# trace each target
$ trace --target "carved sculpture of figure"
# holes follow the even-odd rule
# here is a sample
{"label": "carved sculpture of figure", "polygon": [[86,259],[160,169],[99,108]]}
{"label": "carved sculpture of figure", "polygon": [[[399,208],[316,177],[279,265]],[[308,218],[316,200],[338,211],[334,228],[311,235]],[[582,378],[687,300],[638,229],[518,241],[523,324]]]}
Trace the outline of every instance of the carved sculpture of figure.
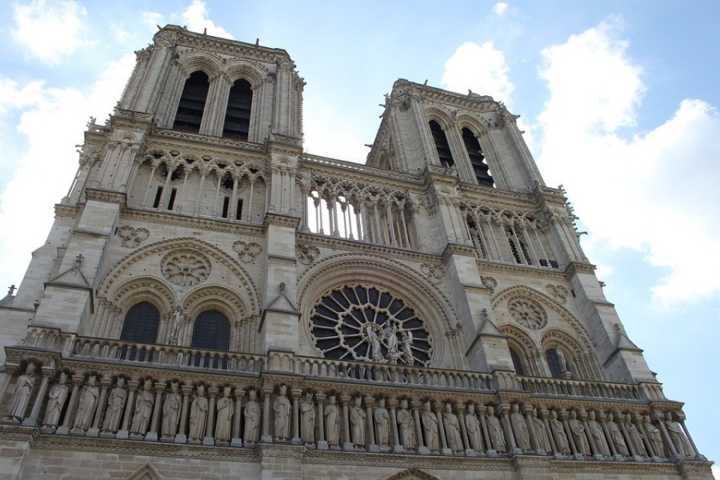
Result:
{"label": "carved sculpture of figure", "polygon": [[464,416],[470,448],[476,451],[483,451],[481,424],[475,413],[475,405],[470,403]]}
{"label": "carved sculpture of figure", "polygon": [[335,396],[331,395],[328,399],[328,404],[324,410],[326,434],[326,440],[329,446],[334,447],[338,446],[339,442],[339,410],[337,405]]}
{"label": "carved sculpture of figure", "polygon": [[607,430],[608,428],[608,433],[617,453],[623,456],[629,456],[629,451],[626,442],[622,433],[618,425],[614,420],[615,420],[614,414],[611,412],[608,416],[608,420],[606,424]]}
{"label": "carved sculpture of figure", "polygon": [[382,447],[387,447],[390,443],[390,418],[388,410],[385,407],[385,399],[380,399],[377,406],[376,406],[373,414],[376,431],[376,443]]}
{"label": "carved sculpture of figure", "polygon": [[137,394],[131,428],[131,433],[138,435],[144,435],[147,431],[153,410],[154,398],[152,391],[152,382],[150,379],[146,379],[143,384],[143,389]]}
{"label": "carved sculpture of figure", "polygon": [[665,450],[660,430],[651,422],[650,418],[647,414],[644,418],[644,423],[649,439],[654,451],[654,456],[661,457],[661,458],[666,457]]}
{"label": "carved sculpture of figure", "polygon": [[234,403],[231,397],[231,388],[226,386],[223,390],[223,394],[217,401],[216,407],[217,411],[215,431],[215,438],[216,442],[229,442],[232,435],[231,429],[234,407]]}
{"label": "carved sculpture of figure", "polygon": [[387,349],[387,356],[389,361],[393,364],[397,363],[397,359],[400,357],[398,337],[397,336],[397,327],[387,322],[383,331],[383,336]]}
{"label": "carved sculpture of figure", "polygon": [[374,330],[377,326],[374,322],[369,322],[365,324],[365,334],[369,344],[370,348],[370,357],[373,361],[380,362],[384,362],[385,360],[382,351],[381,344],[376,331]]}
{"label": "carved sculpture of figure", "polygon": [[[589,414],[588,423],[589,431],[593,438],[598,451],[596,453],[607,457],[611,455],[609,447],[601,425],[596,419],[596,415],[594,411],[590,411]],[[610,419],[612,419],[612,413],[610,413]]]}
{"label": "carved sculpture of figure", "polygon": [[118,377],[116,381],[116,385],[111,391],[108,398],[108,402],[103,422],[103,432],[117,432],[122,416],[127,396],[127,391],[125,388],[125,379],[122,377]]}
{"label": "carved sculpture of figure", "polygon": [[36,379],[35,371],[37,366],[32,362],[28,362],[24,373],[17,378],[13,397],[11,405],[9,409],[9,416],[18,422],[23,420],[32,395]]}
{"label": "carved sculpture of figure", "polygon": [[170,386],[170,392],[165,395],[162,410],[162,422],[161,429],[162,437],[172,438],[176,435],[181,404],[181,397],[178,392],[179,386],[177,382],[172,382]]}
{"label": "carved sculpture of figure", "polygon": [[68,379],[67,373],[61,372],[57,383],[49,390],[48,398],[43,425],[54,428],[58,426],[62,410],[66,401],[68,392],[67,377]]}
{"label": "carved sculpture of figure", "polygon": [[184,313],[182,305],[177,304],[174,309],[172,322],[169,329],[168,344],[174,345],[179,344],[179,333],[184,321]]}
{"label": "carved sculpture of figure", "polygon": [[402,343],[402,354],[404,362],[409,366],[414,366],[414,354],[412,353],[413,337],[413,332],[409,330],[404,332]]}
{"label": "carved sculpture of figure", "polygon": [[539,448],[546,452],[551,452],[551,447],[546,426],[542,419],[537,417],[537,413],[534,409],[531,413],[530,420],[532,423],[535,434],[536,440]]}
{"label": "carved sculpture of figure", "polygon": [[574,442],[579,454],[586,455],[590,455],[590,449],[584,426],[580,420],[578,420],[577,415],[575,411],[571,411],[570,418],[568,422],[570,430],[572,433]]}
{"label": "carved sculpture of figure", "polygon": [[350,418],[352,438],[352,442],[357,446],[365,446],[365,430],[366,414],[361,405],[362,397],[355,397],[354,403],[350,409]]}
{"label": "carved sculpture of figure", "polygon": [[506,443],[502,427],[498,418],[495,414],[493,406],[489,406],[488,409],[487,424],[489,436],[494,450],[498,452],[505,452],[507,449]]}
{"label": "carved sculpture of figure", "polygon": [[438,424],[438,419],[435,413],[431,411],[431,406],[430,402],[426,402],[423,407],[423,411],[421,415],[423,430],[425,438],[425,443],[428,449],[433,450],[437,450],[440,448]]}
{"label": "carved sculpture of figure", "polygon": [[401,444],[407,449],[412,449],[417,448],[417,444],[414,420],[412,412],[408,408],[408,401],[404,398],[400,404],[400,408],[397,414],[397,418],[399,426]]}
{"label": "carved sculpture of figure", "polygon": [[244,408],[244,441],[253,443],[256,442],[258,437],[260,424],[261,412],[260,404],[257,400],[257,394],[255,390],[250,390],[248,400]]}
{"label": "carved sculpture of figure", "polygon": [[203,385],[198,385],[196,395],[191,404],[190,417],[189,440],[192,442],[197,443],[201,442],[205,435],[207,421],[208,405],[208,400],[205,396],[205,390]]}
{"label": "carved sculpture of figure", "polygon": [[287,387],[284,385],[280,385],[279,394],[275,399],[273,407],[274,417],[274,429],[275,439],[281,441],[287,441],[289,434],[291,404],[287,396]]}
{"label": "carved sculpture of figure", "polygon": [[529,432],[525,418],[519,410],[519,406],[517,403],[512,405],[512,412],[510,416],[511,423],[514,431],[517,447],[523,450],[530,450],[531,448]]}
{"label": "carved sculpture of figure", "polygon": [[73,426],[73,430],[80,431],[86,431],[91,425],[97,403],[99,392],[99,388],[96,384],[96,375],[90,375],[80,395],[77,411]]}
{"label": "carved sculpture of figure", "polygon": [[315,442],[315,434],[316,412],[312,393],[306,393],[306,395],[300,403],[301,421],[301,436],[306,444],[311,444]]}
{"label": "carved sculpture of figure", "polygon": [[563,374],[563,376],[567,377],[571,376],[570,370],[569,369],[567,360],[564,354],[560,349],[556,349],[556,352],[559,365],[561,373]]}
{"label": "carved sculpture of figure", "polygon": [[675,446],[678,455],[688,457],[694,457],[693,449],[688,440],[684,432],[681,424],[673,418],[672,412],[666,412],[666,426],[671,440]]}
{"label": "carved sculpture of figure", "polygon": [[637,455],[644,456],[648,456],[647,450],[643,441],[643,437],[638,428],[636,424],[642,421],[640,417],[637,413],[634,418],[629,414],[627,414],[625,420],[626,418],[626,426],[629,437],[629,440],[632,444]]}
{"label": "carved sculpture of figure", "polygon": [[463,444],[458,417],[452,412],[452,405],[448,402],[445,406],[445,411],[443,414],[443,422],[445,429],[447,444],[450,449],[456,452],[463,450]]}
{"label": "carved sculpture of figure", "polygon": [[557,412],[553,410],[549,422],[558,452],[564,455],[569,455],[571,452],[568,439],[562,422],[558,418]]}

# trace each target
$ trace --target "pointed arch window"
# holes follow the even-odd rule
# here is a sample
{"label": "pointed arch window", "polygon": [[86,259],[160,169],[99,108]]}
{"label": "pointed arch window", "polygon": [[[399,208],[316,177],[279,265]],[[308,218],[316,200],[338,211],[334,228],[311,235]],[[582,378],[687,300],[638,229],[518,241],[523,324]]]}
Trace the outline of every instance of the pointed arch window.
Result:
{"label": "pointed arch window", "polygon": [[175,119],[173,129],[199,133],[204,110],[209,88],[209,80],[207,74],[201,71],[196,71],[190,75],[186,81],[183,89]]}
{"label": "pointed arch window", "polygon": [[512,362],[517,375],[523,376],[527,376],[527,373],[520,355],[514,348],[510,347],[510,353]]}
{"label": "pointed arch window", "polygon": [[239,79],[234,82],[230,90],[223,131],[223,137],[234,138],[244,140],[248,140],[250,119],[253,96],[252,88],[249,82],[243,79]]}
{"label": "pointed arch window", "polygon": [[158,309],[152,304],[148,302],[142,302],[135,305],[128,310],[124,321],[120,339],[127,341],[143,343],[156,343],[160,319],[160,315]]}
{"label": "pointed arch window", "polygon": [[494,180],[490,173],[489,168],[487,164],[481,147],[477,138],[471,130],[467,128],[462,128],[462,136],[464,144],[471,162],[474,174],[479,184],[490,187],[494,187]]}
{"label": "pointed arch window", "polygon": [[208,310],[198,315],[194,325],[191,346],[194,348],[228,351],[230,338],[230,325],[228,319],[220,312],[216,310]]}
{"label": "pointed arch window", "polygon": [[445,168],[451,167],[454,165],[454,161],[446,135],[442,128],[435,120],[431,120],[429,123],[430,128],[438,154],[441,165]]}
{"label": "pointed arch window", "polygon": [[552,377],[557,378],[570,378],[573,376],[572,371],[571,362],[561,350],[557,348],[551,348],[546,351],[546,358]]}

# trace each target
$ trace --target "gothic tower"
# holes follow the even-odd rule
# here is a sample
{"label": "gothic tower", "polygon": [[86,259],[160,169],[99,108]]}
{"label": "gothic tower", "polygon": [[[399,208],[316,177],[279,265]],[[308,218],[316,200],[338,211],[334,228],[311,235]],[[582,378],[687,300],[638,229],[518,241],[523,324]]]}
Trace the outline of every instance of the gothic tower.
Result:
{"label": "gothic tower", "polygon": [[386,98],[381,124],[365,165],[313,155],[303,150],[303,81],[287,51],[208,36],[169,24],[142,51],[116,109],[104,125],[89,123],[80,152],[78,172],[66,196],[55,207],[55,219],[45,244],[35,251],[19,289],[0,300],[0,416],[0,477],[12,479],[53,478],[189,479],[216,478],[332,479],[340,469],[346,479],[569,478],[711,478],[710,464],[698,451],[685,426],[681,403],[667,399],[639,349],[627,336],[578,240],[574,217],[563,190],[546,186],[510,111],[489,96],[450,92],[400,79]]}

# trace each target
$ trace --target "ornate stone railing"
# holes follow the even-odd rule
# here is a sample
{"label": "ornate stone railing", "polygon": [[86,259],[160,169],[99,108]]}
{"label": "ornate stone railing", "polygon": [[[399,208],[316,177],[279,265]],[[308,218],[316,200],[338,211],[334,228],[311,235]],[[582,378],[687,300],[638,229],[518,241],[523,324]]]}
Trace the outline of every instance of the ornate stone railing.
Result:
{"label": "ornate stone railing", "polygon": [[518,376],[517,379],[523,391],[528,393],[549,395],[554,396],[563,396],[628,400],[647,400],[645,393],[639,385],[635,384],[612,383],[608,382],[563,379],[539,377],[524,377]]}

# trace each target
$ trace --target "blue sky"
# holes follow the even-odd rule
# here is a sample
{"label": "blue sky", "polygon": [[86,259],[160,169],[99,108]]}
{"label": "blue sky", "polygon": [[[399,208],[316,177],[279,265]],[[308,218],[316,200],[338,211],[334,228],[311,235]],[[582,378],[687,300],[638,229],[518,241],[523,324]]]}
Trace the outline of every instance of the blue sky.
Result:
{"label": "blue sky", "polygon": [[0,6],[0,255],[0,286],[20,282],[32,250],[42,244],[52,219],[51,205],[61,199],[78,163],[73,146],[82,142],[82,130],[90,114],[104,120],[118,97],[134,61],[132,51],[147,45],[158,24],[174,23],[215,34],[288,50],[307,82],[305,94],[306,150],[361,162],[378,126],[383,96],[400,77],[464,92],[468,89],[503,100],[521,119],[525,134],[548,185],[564,184],[588,233],[582,241],[632,339],[644,349],[651,368],[658,372],[668,397],[686,402],[689,425],[701,450],[711,458],[720,458],[720,445],[716,441],[720,412],[711,401],[719,393],[714,374],[716,345],[720,344],[720,254],[720,188],[720,141],[720,74],[717,68],[720,5],[717,1],[671,2],[646,1],[574,2],[283,2],[159,1],[153,2],[36,1],[3,2]]}

